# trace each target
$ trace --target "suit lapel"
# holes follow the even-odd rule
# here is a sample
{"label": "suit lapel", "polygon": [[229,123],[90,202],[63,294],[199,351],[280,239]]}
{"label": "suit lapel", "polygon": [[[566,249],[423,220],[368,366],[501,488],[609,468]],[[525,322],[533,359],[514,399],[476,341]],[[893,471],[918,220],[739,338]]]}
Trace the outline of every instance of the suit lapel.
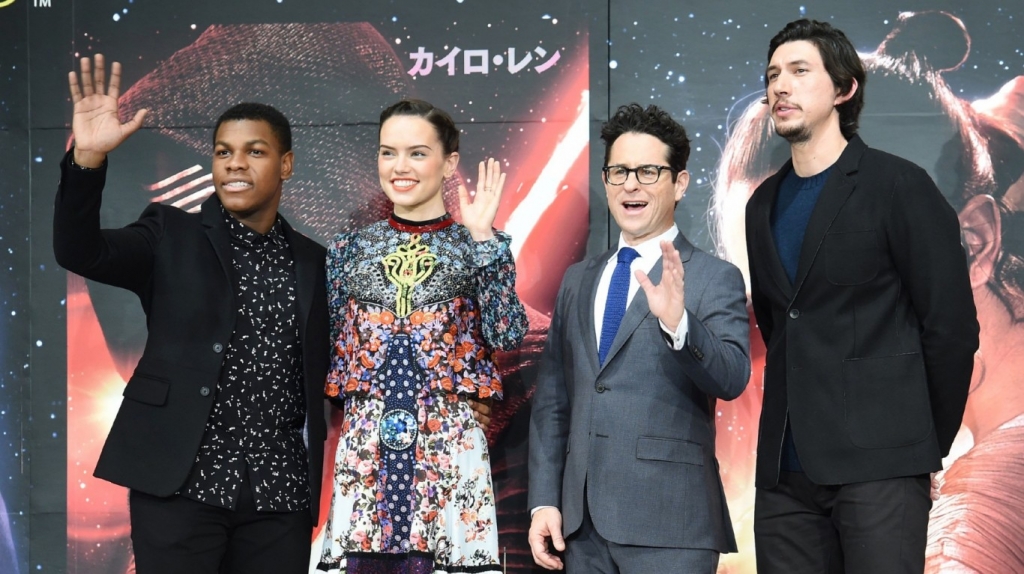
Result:
{"label": "suit lapel", "polygon": [[596,339],[596,327],[594,317],[598,283],[609,258],[615,254],[617,250],[610,250],[602,255],[594,258],[589,261],[581,279],[581,286],[580,300],[583,304],[579,310],[579,325],[585,353],[589,358],[594,373],[598,372],[600,368],[598,360],[598,343]]}
{"label": "suit lapel", "polygon": [[[224,220],[220,201],[215,194],[201,204],[201,220],[206,230],[207,236],[218,258],[227,281],[229,285],[234,285],[233,257],[231,252],[230,233]],[[233,300],[234,294],[234,289],[232,286],[231,292]]]}
{"label": "suit lapel", "polygon": [[[757,258],[765,263],[768,267],[772,278],[787,300],[791,299],[793,292],[793,287],[783,266],[771,230],[771,215],[778,193],[778,189],[783,177],[792,169],[792,163],[790,159],[781,169],[766,182],[765,194],[758,198],[759,204],[755,211],[757,218],[755,236],[753,240]],[[758,264],[755,260],[749,264]]]}
{"label": "suit lapel", "polygon": [[847,175],[856,171],[860,158],[867,146],[855,135],[834,165],[831,173],[825,183],[807,226],[802,244],[793,295],[798,293],[802,285],[830,227],[855,188],[855,180]]}
{"label": "suit lapel", "polygon": [[282,227],[295,263],[296,286],[298,298],[298,312],[299,332],[302,336],[300,340],[310,340],[306,336],[306,329],[316,287],[314,282],[322,278],[318,268],[323,268],[326,264],[325,260],[317,256],[314,250],[306,248],[304,238],[289,225],[282,216]]}

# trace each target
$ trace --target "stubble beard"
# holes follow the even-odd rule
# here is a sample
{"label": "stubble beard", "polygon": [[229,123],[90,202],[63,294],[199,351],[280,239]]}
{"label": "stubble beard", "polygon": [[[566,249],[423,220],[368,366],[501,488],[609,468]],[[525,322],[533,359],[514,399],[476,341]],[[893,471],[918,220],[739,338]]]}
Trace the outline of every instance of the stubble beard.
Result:
{"label": "stubble beard", "polygon": [[791,144],[798,144],[808,142],[811,138],[811,131],[805,124],[801,124],[785,127],[780,126],[773,121],[777,135],[785,139]]}

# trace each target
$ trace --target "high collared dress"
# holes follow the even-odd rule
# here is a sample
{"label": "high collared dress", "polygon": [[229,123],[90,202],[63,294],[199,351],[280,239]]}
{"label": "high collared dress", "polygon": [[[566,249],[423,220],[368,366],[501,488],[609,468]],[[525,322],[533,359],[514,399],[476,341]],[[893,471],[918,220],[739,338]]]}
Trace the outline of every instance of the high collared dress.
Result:
{"label": "high collared dress", "polygon": [[336,236],[328,249],[327,274],[334,354],[326,390],[345,414],[335,461],[334,492],[319,568],[351,574],[376,573],[440,574],[500,572],[495,501],[485,434],[476,424],[466,398],[501,398],[501,379],[492,352],[517,348],[528,329],[525,311],[515,292],[515,268],[508,235],[498,231],[493,239],[476,243],[467,229],[447,216],[420,224],[392,217],[355,232]]}

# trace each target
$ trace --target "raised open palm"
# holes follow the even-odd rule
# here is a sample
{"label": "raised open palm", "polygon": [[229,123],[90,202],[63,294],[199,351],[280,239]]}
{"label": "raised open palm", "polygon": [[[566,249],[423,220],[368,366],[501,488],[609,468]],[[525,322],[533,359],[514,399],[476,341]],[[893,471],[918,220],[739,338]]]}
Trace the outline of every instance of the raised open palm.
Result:
{"label": "raised open palm", "polygon": [[679,252],[668,240],[660,243],[662,254],[662,274],[660,282],[656,285],[651,282],[646,273],[637,269],[634,274],[647,297],[650,310],[652,314],[665,324],[670,330],[675,331],[685,312],[684,285],[684,269]]}
{"label": "raised open palm", "polygon": [[108,153],[117,147],[141,126],[148,109],[139,110],[131,120],[122,124],[118,112],[118,100],[121,76],[121,68],[118,62],[112,63],[109,85],[105,83],[105,64],[102,54],[96,54],[92,62],[88,57],[81,58],[81,86],[78,75],[73,71],[69,73],[69,88],[74,107],[72,126],[75,143],[75,163],[87,167],[98,167]]}
{"label": "raised open palm", "polygon": [[463,223],[477,241],[486,240],[493,236],[493,223],[497,212],[506,175],[501,172],[500,162],[492,158],[479,164],[477,184],[477,188],[471,195],[467,190],[464,185],[460,184],[459,189],[460,207]]}

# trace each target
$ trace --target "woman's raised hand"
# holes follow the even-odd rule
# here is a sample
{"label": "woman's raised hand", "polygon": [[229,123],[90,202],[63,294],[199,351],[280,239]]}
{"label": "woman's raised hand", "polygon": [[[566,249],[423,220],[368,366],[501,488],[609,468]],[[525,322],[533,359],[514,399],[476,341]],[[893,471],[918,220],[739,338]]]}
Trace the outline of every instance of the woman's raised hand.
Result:
{"label": "woman's raised hand", "polygon": [[470,194],[461,182],[459,188],[460,208],[463,223],[476,241],[484,241],[493,237],[493,226],[506,176],[501,170],[500,162],[492,158],[480,163],[476,190]]}

